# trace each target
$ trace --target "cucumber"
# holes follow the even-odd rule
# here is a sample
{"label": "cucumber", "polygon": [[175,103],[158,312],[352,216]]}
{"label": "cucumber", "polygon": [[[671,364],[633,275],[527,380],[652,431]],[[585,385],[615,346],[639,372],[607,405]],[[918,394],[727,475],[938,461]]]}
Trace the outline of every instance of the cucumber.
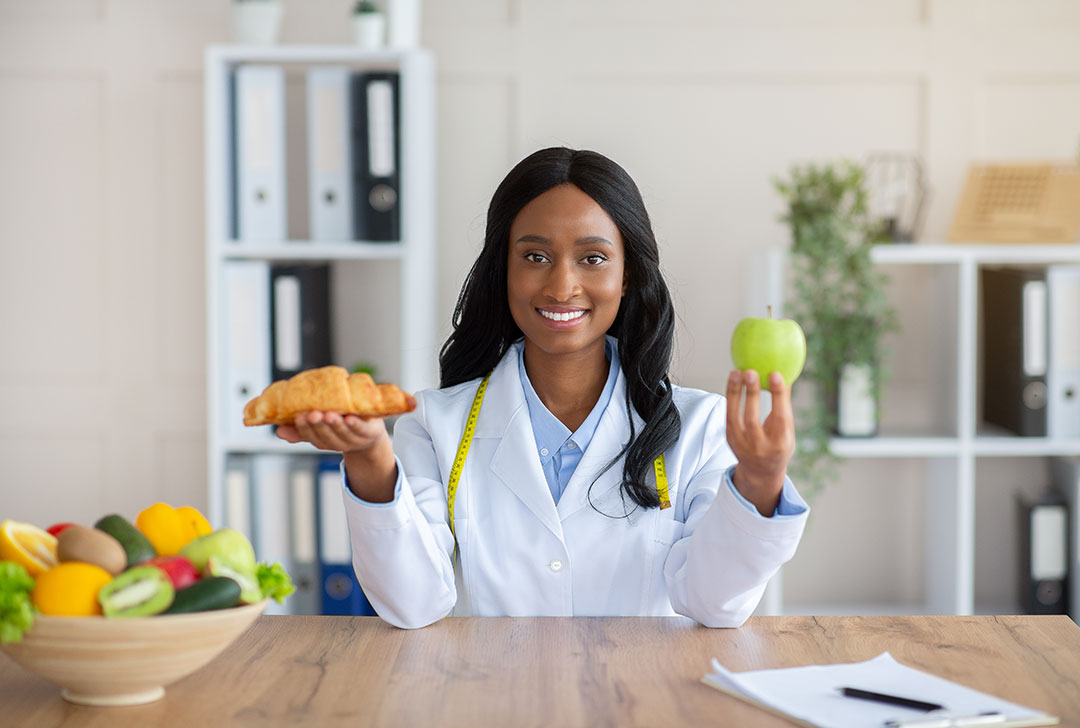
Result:
{"label": "cucumber", "polygon": [[228,608],[236,606],[239,600],[241,591],[239,584],[231,578],[218,576],[203,577],[192,585],[176,591],[172,605],[162,614],[176,614]]}
{"label": "cucumber", "polygon": [[158,555],[150,541],[131,522],[116,514],[112,514],[104,517],[96,523],[94,527],[114,537],[123,547],[127,557],[127,568],[153,558]]}

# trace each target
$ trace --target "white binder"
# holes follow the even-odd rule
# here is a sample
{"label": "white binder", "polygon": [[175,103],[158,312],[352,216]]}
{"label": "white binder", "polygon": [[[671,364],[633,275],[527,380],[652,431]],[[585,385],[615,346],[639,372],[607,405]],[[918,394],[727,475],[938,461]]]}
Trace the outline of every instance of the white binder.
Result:
{"label": "white binder", "polygon": [[[254,537],[253,544],[258,562],[279,563],[288,571],[292,552],[290,541],[290,456],[283,454],[271,454],[263,453],[254,458],[254,475],[252,503]],[[289,598],[281,605],[275,600],[269,600],[265,614],[289,614]]]}
{"label": "white binder", "polygon": [[339,468],[322,468],[318,474],[319,502],[318,524],[321,560],[325,564],[351,564],[352,558],[351,542],[344,507],[344,487]]}
{"label": "white binder", "polygon": [[250,541],[252,537],[251,510],[252,457],[248,455],[232,455],[227,458],[224,482],[224,498],[225,526],[244,534]]}
{"label": "white binder", "polygon": [[1068,509],[1068,534],[1067,579],[1069,586],[1069,613],[1074,622],[1080,625],[1080,457],[1054,457],[1050,459],[1051,465],[1052,482],[1055,489],[1062,497]]}
{"label": "white binder", "polygon": [[285,76],[282,67],[243,65],[235,70],[234,101],[235,117],[236,231],[240,241],[280,242],[287,238],[285,101]]}
{"label": "white binder", "polygon": [[309,191],[309,237],[313,240],[350,241],[355,238],[353,220],[353,198],[350,105],[350,70],[343,67],[323,67],[310,69],[307,74],[307,100]]}
{"label": "white binder", "polygon": [[270,384],[271,374],[270,349],[270,318],[269,265],[265,261],[228,261],[223,264],[222,299],[225,303],[226,322],[222,329],[221,349],[226,353],[226,372],[221,406],[222,430],[228,437],[248,441],[264,441],[275,438],[269,426],[247,427],[243,424],[243,409],[247,402],[258,395]]}
{"label": "white binder", "polygon": [[1047,384],[1047,437],[1080,437],[1080,265],[1072,264],[1049,265],[1046,274],[1049,316],[1049,365],[1046,372]]}
{"label": "white binder", "polygon": [[290,612],[294,614],[319,614],[320,584],[317,543],[315,487],[318,463],[317,458],[304,455],[292,457],[290,463],[290,531],[291,557],[288,569],[297,591],[290,597]]}

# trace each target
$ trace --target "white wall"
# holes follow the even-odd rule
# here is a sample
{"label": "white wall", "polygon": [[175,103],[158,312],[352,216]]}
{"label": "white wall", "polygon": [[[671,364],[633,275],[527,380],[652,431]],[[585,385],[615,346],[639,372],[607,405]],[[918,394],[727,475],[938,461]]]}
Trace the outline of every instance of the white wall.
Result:
{"label": "white wall", "polygon": [[[969,162],[978,158],[1074,158],[1080,145],[1080,5],[1069,0],[779,0],[751,3],[740,0],[476,0],[454,3],[427,0],[422,40],[439,56],[440,304],[444,335],[460,283],[480,244],[488,198],[511,164],[538,147],[556,144],[597,149],[618,161],[636,178],[649,207],[679,311],[677,381],[718,390],[729,367],[728,334],[746,310],[745,265],[752,250],[787,241],[769,177],[786,174],[792,162],[864,157],[874,151],[916,152],[924,159],[933,193],[925,238],[943,239]],[[132,514],[156,498],[205,507],[201,48],[230,38],[225,0],[0,0],[0,351],[0,464],[0,516],[33,521],[90,520],[108,510]],[[785,583],[789,598],[812,602],[849,588],[852,599],[919,599],[921,475],[918,464],[898,465],[896,481],[877,482],[873,463],[853,466],[819,500],[818,513]],[[346,42],[348,0],[286,0],[284,42]],[[989,534],[980,539],[976,598],[997,599],[1010,595],[1012,544]],[[1042,463],[1026,461],[993,480],[978,513],[997,523],[1008,508],[1008,479],[1042,478]],[[923,387],[928,336],[906,341],[891,400]],[[842,571],[864,574],[878,563],[888,578],[843,581]],[[907,319],[933,320],[915,308]]]}

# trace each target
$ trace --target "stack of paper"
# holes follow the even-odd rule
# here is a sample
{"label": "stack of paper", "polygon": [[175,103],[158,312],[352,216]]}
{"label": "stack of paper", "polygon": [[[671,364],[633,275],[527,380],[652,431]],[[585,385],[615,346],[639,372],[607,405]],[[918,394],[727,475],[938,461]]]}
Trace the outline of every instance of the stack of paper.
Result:
{"label": "stack of paper", "polygon": [[[802,725],[823,728],[880,728],[894,721],[901,725],[939,719],[938,725],[1041,726],[1058,724],[1058,718],[1023,706],[1008,702],[901,664],[886,652],[873,659],[863,662],[732,673],[712,659],[713,672],[701,678],[706,684]],[[945,706],[944,710],[928,712],[844,696],[840,691],[845,686],[891,695],[902,696]],[[965,721],[982,713],[1001,713],[991,722]]]}

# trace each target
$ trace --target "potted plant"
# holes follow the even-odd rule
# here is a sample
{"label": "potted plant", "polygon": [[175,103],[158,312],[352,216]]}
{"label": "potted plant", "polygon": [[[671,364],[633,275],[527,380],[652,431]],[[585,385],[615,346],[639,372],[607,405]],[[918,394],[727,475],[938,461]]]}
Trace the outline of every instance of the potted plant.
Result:
{"label": "potted plant", "polygon": [[384,47],[386,34],[386,21],[385,14],[370,0],[359,0],[355,5],[352,13],[354,44],[366,49],[376,49]]}
{"label": "potted plant", "polygon": [[793,166],[788,180],[774,179],[774,185],[788,206],[781,219],[789,225],[792,235],[790,254],[793,282],[786,314],[800,323],[807,336],[807,357],[802,379],[807,382],[808,406],[800,411],[801,429],[792,471],[813,489],[826,482],[836,461],[828,445],[833,434],[874,435],[880,394],[888,375],[883,338],[899,330],[897,315],[884,294],[887,278],[873,266],[870,255],[874,243],[886,241],[884,225],[868,213],[868,196],[862,167],[846,160],[834,164]]}
{"label": "potted plant", "polygon": [[272,44],[278,41],[281,26],[283,7],[281,0],[234,0],[231,4],[233,37],[236,42],[256,44]]}

